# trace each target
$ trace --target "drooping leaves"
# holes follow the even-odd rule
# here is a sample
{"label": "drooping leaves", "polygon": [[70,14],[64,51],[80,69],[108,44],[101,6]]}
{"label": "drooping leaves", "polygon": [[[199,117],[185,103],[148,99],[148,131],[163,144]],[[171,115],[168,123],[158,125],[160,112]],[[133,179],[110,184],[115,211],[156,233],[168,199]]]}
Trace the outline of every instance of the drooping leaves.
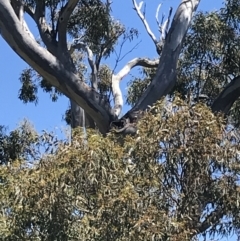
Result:
{"label": "drooping leaves", "polygon": [[[114,131],[104,138],[95,132],[88,132],[87,136],[80,130],[76,130],[73,134],[71,145],[67,142],[58,142],[53,152],[49,152],[40,159],[30,168],[26,166],[0,166],[0,173],[2,184],[0,202],[3,208],[0,214],[0,235],[6,240],[131,240],[190,240],[197,239],[199,234],[227,235],[239,228],[239,150],[240,140],[237,132],[228,129],[222,116],[215,116],[204,104],[188,105],[177,96],[171,103],[162,101],[153,106],[144,116],[138,124],[138,132],[136,137],[126,137],[121,146]],[[51,147],[53,137],[47,138],[45,133],[45,145]]]}

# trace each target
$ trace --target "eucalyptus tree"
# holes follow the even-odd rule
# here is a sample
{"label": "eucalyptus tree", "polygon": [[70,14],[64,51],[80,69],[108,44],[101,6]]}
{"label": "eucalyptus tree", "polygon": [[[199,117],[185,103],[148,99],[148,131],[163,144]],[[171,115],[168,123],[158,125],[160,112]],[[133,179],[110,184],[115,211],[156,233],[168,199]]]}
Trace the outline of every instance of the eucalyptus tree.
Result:
{"label": "eucalyptus tree", "polygon": [[[143,2],[138,3],[133,0],[134,8],[144,25],[156,48],[159,58],[155,60],[136,58],[129,62],[117,73],[111,70],[110,79],[110,89],[115,104],[111,105],[107,97],[98,90],[100,71],[100,66],[102,58],[110,54],[120,36],[127,38],[134,35],[134,31],[126,32],[121,24],[113,19],[111,15],[111,2],[96,0],[81,1],[73,0],[46,1],[28,0],[24,1],[14,0],[10,1],[0,0],[0,27],[2,36],[12,49],[38,73],[44,81],[43,86],[52,88],[68,97],[71,101],[73,120],[77,120],[73,127],[80,124],[77,118],[84,109],[87,119],[103,133],[107,132],[112,121],[118,120],[123,104],[123,97],[119,86],[121,81],[130,71],[135,66],[158,67],[156,74],[147,89],[129,113],[135,113],[144,110],[170,91],[176,82],[176,66],[185,36],[198,5],[199,1],[195,0],[183,1],[177,9],[170,27],[170,13],[165,22],[158,22],[161,33],[161,39],[156,38],[147,22],[145,15],[141,10]],[[76,54],[79,49],[86,52],[91,72],[91,78],[87,81],[83,81],[75,64]],[[25,20],[25,14],[29,15],[36,24],[40,35],[40,40],[35,39]],[[69,33],[72,37],[72,42],[69,42]]]}
{"label": "eucalyptus tree", "polygon": [[[210,236],[214,240],[219,237],[227,238],[239,232],[240,224],[240,211],[239,207],[240,189],[239,185],[240,135],[233,130],[226,129],[226,121],[223,115],[214,115],[209,107],[201,103],[193,105],[175,96],[171,103],[164,100],[159,101],[138,121],[138,131],[135,136],[127,136],[124,142],[120,143],[114,130],[105,137],[95,130],[88,130],[87,136],[75,128],[71,144],[66,140],[58,141],[55,136],[45,133],[35,136],[34,146],[20,151],[27,156],[26,150],[33,150],[31,158],[34,162],[30,167],[28,159],[17,158],[12,164],[0,165],[0,202],[1,206],[0,217],[0,240],[9,241],[15,240],[68,241],[84,240],[103,241],[107,240],[128,241],[150,240],[157,241],[197,241]],[[31,143],[31,135],[24,135],[26,143]],[[45,154],[39,156],[38,146]]]}
{"label": "eucalyptus tree", "polygon": [[[119,127],[126,126],[122,129],[127,130],[127,124],[132,122],[139,117],[137,113],[146,109],[162,97],[168,95],[176,88],[177,70],[178,62],[185,38],[195,11],[199,4],[200,0],[192,0],[182,1],[176,11],[170,25],[171,9],[165,22],[158,20],[160,4],[157,9],[156,17],[161,35],[158,39],[151,30],[144,13],[143,2],[137,3],[136,0],[132,0],[134,8],[145,27],[146,31],[154,43],[159,57],[154,60],[143,58],[136,58],[130,61],[117,73],[102,64],[102,58],[110,56],[120,37],[124,39],[132,39],[137,33],[134,28],[127,32],[124,26],[111,16],[111,1],[91,0],[79,1],[75,0],[63,1],[12,0],[10,1],[0,0],[0,23],[1,35],[9,45],[32,69],[38,73],[36,76],[41,78],[41,86],[47,91],[52,92],[52,99],[56,100],[56,94],[62,93],[71,100],[72,127],[86,125],[98,128],[102,133],[106,133],[113,122]],[[119,118],[124,102],[119,82],[136,66],[156,68],[156,72],[151,77],[151,81],[145,90],[137,100],[132,108],[119,123]],[[211,105],[213,110],[228,113],[232,106],[239,97],[239,75],[229,72],[231,76],[218,93]],[[238,1],[228,0],[226,4],[225,22],[230,22],[229,30],[234,38],[238,23],[236,18],[231,22],[231,16],[237,16]],[[22,91],[19,98],[35,100],[36,86],[29,82],[25,83],[23,90],[29,90],[27,94]],[[40,35],[40,40],[34,38],[25,20],[25,14],[29,15],[36,24]],[[91,72],[89,79],[83,78],[84,72],[83,64],[84,54],[86,54]],[[195,38],[196,45],[202,45],[201,39]],[[110,102],[109,95],[112,95],[114,104]],[[25,70],[22,77],[24,83]],[[31,70],[27,75],[32,74]]]}
{"label": "eucalyptus tree", "polygon": [[[143,3],[133,2],[133,6],[155,46],[159,58],[155,60],[137,58],[131,61],[117,74],[100,61],[111,54],[119,38],[130,39],[138,33],[133,29],[125,31],[123,26],[111,17],[110,1],[12,1],[0,0],[0,26],[2,35],[13,49],[33,68],[22,72],[21,79],[23,85],[20,96],[24,101],[37,99],[34,92],[36,88],[28,78],[35,75],[33,69],[37,71],[40,84],[46,91],[50,91],[54,100],[55,94],[62,93],[72,100],[72,111],[80,112],[76,117],[81,116],[84,108],[88,125],[97,126],[102,133],[107,133],[111,122],[117,125],[126,125],[116,132],[136,132],[136,127],[132,125],[141,110],[149,109],[149,113],[144,113],[137,125],[138,130],[135,137],[127,136],[123,143],[113,131],[104,136],[93,130],[86,136],[76,130],[70,146],[68,141],[58,141],[50,135],[45,134],[41,137],[27,128],[13,132],[8,136],[0,131],[0,158],[3,165],[0,166],[0,202],[2,208],[0,214],[0,235],[3,240],[187,240],[201,240],[203,236],[227,236],[238,233],[240,227],[239,200],[240,193],[239,182],[239,159],[240,155],[239,114],[239,32],[240,0],[227,0],[222,8],[218,11],[193,15],[200,1],[182,1],[170,25],[171,9],[165,23],[158,20],[161,33],[160,41],[152,32],[144,14]],[[143,66],[144,79],[133,79],[130,85],[127,101],[133,108],[124,116],[125,122],[118,121],[123,103],[123,98],[118,83],[136,66]],[[29,14],[38,25],[41,41],[35,39],[21,15],[24,11]],[[84,54],[86,55],[91,71],[89,79],[84,78],[85,65]],[[39,146],[46,149],[43,157],[35,148]],[[227,119],[222,115],[213,113],[212,111],[222,111],[231,118]],[[115,102],[112,107],[108,97],[112,93]],[[168,101],[156,101],[164,95],[168,95]],[[28,158],[36,160],[30,168]],[[14,164],[4,165],[10,160],[15,160]]]}
{"label": "eucalyptus tree", "polygon": [[[177,91],[185,101],[195,103],[201,101],[210,107],[214,112],[221,111],[228,117],[228,124],[232,124],[236,127],[239,127],[239,78],[240,74],[239,69],[239,55],[240,37],[239,33],[240,1],[228,0],[224,2],[222,9],[208,12],[200,12],[196,13],[187,34],[181,50],[177,67],[177,81],[174,87],[168,93],[170,97],[174,96]],[[127,96],[127,103],[132,106],[136,105],[139,99],[148,87],[154,77],[157,70],[156,68],[144,68],[141,72],[140,77],[134,78],[130,81]]]}

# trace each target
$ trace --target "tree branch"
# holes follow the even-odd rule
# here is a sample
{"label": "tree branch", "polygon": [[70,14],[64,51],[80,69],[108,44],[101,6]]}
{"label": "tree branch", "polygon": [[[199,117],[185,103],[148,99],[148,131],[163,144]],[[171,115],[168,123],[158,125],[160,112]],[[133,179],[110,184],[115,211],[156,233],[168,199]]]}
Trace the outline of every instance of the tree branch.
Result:
{"label": "tree branch", "polygon": [[45,1],[36,1],[36,8],[34,16],[34,21],[36,22],[41,38],[43,42],[46,46],[49,51],[56,56],[57,54],[57,43],[56,39],[53,38],[51,34],[52,30],[50,26],[47,24],[45,16]]}
{"label": "tree branch", "polygon": [[158,42],[155,36],[151,30],[144,15],[141,12],[141,8],[143,4],[143,1],[140,2],[139,5],[137,5],[136,0],[132,0],[132,1],[134,5],[134,9],[137,13],[144,25],[147,32],[153,41],[156,46],[157,46]]}
{"label": "tree branch", "polygon": [[24,11],[34,20],[34,9],[32,9],[29,5],[28,7],[25,3],[24,7]]}
{"label": "tree branch", "polygon": [[14,11],[20,22],[25,31],[30,35],[30,37],[34,39],[34,37],[27,24],[24,18],[24,14],[25,8],[23,7],[25,7],[23,2],[21,1],[16,0],[12,0],[11,2],[12,8],[13,6]]}
{"label": "tree branch", "polygon": [[195,229],[197,230],[199,234],[205,232],[208,228],[213,226],[217,224],[219,221],[224,215],[222,208],[218,208],[220,209],[216,209],[216,210],[211,212],[202,223],[199,223],[197,224]]}
{"label": "tree branch", "polygon": [[82,42],[78,42],[78,43],[72,45],[70,49],[71,53],[74,49],[84,49],[86,51],[88,59],[89,64],[92,70],[94,69],[94,65],[93,54],[92,50],[90,49],[88,45]]}
{"label": "tree branch", "polygon": [[172,13],[172,6],[169,10],[169,12],[168,17],[164,23],[163,24],[164,16],[163,14],[161,22],[160,24],[158,17],[161,6],[161,4],[159,4],[157,8],[155,17],[159,28],[159,32],[161,33],[161,37],[160,42],[166,39],[166,37],[168,30],[169,26]]}
{"label": "tree branch", "polygon": [[158,25],[160,31],[160,29],[161,25],[158,18],[160,9],[162,4],[160,3],[157,8],[155,17]]}
{"label": "tree branch", "polygon": [[147,67],[148,68],[152,68],[157,67],[159,63],[159,59],[155,60],[151,60],[143,58],[135,58],[127,63],[115,76],[113,73],[112,78],[112,89],[114,101],[114,105],[113,112],[116,117],[118,117],[121,113],[123,105],[123,99],[122,92],[120,88],[120,81],[129,73],[131,69],[137,66]]}
{"label": "tree branch", "polygon": [[116,77],[120,80],[121,80],[129,73],[131,69],[137,66],[139,66],[149,68],[154,68],[158,67],[159,63],[159,59],[153,60],[148,59],[144,58],[136,58],[130,61],[117,73]]}
{"label": "tree branch", "polygon": [[4,0],[0,0],[0,27],[2,36],[12,49],[27,63],[52,85],[59,89],[69,98],[73,100],[87,112],[91,116],[98,126],[100,131],[104,133],[108,130],[110,121],[112,121],[113,117],[109,103],[99,94],[94,91],[76,76],[77,75],[70,71],[62,59],[58,58],[58,59],[41,46],[24,31],[9,1]]}
{"label": "tree branch", "polygon": [[143,1],[138,4],[140,5],[137,5],[136,0],[132,0],[134,5],[134,9],[136,10],[138,15],[142,21],[144,25],[147,32],[153,41],[156,47],[157,52],[159,55],[163,52],[162,51],[167,34],[171,17],[172,12],[172,8],[170,8],[169,12],[168,17],[164,23],[163,24],[164,16],[162,18],[161,25],[158,19],[159,12],[161,7],[161,4],[159,4],[157,8],[155,17],[161,34],[160,40],[158,41],[154,34],[152,32],[146,20],[145,16],[146,15],[141,13],[141,8],[143,4]]}
{"label": "tree branch", "polygon": [[67,47],[67,26],[69,19],[69,18],[77,5],[77,3],[80,1],[76,0],[69,0],[63,8],[60,14],[58,21],[58,27],[57,32],[58,30],[59,48],[62,49],[66,49]]}
{"label": "tree branch", "polygon": [[193,15],[197,8],[199,4],[200,0],[183,0],[179,6],[176,12],[169,31],[167,35],[161,56],[159,65],[155,76],[150,84],[131,111],[144,110],[161,98],[169,93],[175,84],[176,82],[176,70],[177,64],[184,39],[191,22]]}
{"label": "tree branch", "polygon": [[18,18],[21,23],[22,23],[24,15],[23,3],[20,1],[16,0],[12,0],[11,2],[12,8],[13,6],[14,11]]}
{"label": "tree branch", "polygon": [[98,88],[97,73],[98,72],[96,64],[93,58],[93,53],[91,49],[90,49],[88,45],[82,42],[78,42],[80,43],[77,43],[71,46],[72,49],[81,49],[83,48],[87,53],[88,61],[91,68],[92,76],[91,85],[92,83],[92,87],[96,92]]}
{"label": "tree branch", "polygon": [[240,76],[237,76],[228,84],[216,99],[213,104],[212,106],[212,110],[215,112],[222,112],[226,114],[228,113],[232,106],[235,101],[239,98],[240,94]]}
{"label": "tree branch", "polygon": [[165,41],[168,31],[171,17],[172,13],[172,6],[169,11],[169,13],[168,17],[164,23],[163,24],[163,20],[160,26],[160,31],[161,35],[160,42],[161,42]]}

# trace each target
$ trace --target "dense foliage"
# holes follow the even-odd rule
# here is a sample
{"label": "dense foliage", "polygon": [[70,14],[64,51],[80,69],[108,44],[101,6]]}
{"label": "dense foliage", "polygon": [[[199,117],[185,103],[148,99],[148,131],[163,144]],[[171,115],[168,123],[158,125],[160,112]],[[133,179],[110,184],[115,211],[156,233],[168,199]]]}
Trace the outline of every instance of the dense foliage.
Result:
{"label": "dense foliage", "polygon": [[8,133],[6,127],[2,126],[0,126],[0,164],[3,164],[8,165],[17,160],[22,162],[30,161],[33,156],[36,157],[36,142],[38,141],[38,137],[37,133],[33,128],[31,124],[28,121],[24,120],[24,121],[17,129],[12,131]]}
{"label": "dense foliage", "polygon": [[214,116],[208,108],[202,104],[192,105],[187,105],[177,96],[172,103],[162,101],[155,105],[142,119],[138,125],[138,133],[136,137],[127,137],[121,146],[118,141],[118,137],[113,131],[105,138],[95,132],[89,132],[87,136],[79,130],[75,132],[71,145],[67,142],[60,141],[56,147],[49,138],[45,143],[49,148],[49,154],[44,156],[30,167],[25,163],[16,161],[13,165],[4,165],[0,166],[1,186],[0,202],[2,207],[0,217],[0,232],[1,240],[134,240],[190,240],[197,239],[199,234],[215,234],[226,235],[239,228],[239,183],[240,145],[239,133],[228,129],[224,120],[221,116]]}

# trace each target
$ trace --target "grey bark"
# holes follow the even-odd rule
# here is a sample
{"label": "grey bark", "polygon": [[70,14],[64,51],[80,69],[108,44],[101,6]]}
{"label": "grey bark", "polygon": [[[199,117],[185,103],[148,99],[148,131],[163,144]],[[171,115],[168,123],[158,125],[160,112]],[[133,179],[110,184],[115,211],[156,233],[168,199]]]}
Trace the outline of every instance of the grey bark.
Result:
{"label": "grey bark", "polygon": [[94,120],[86,113],[85,112],[83,108],[82,108],[77,104],[74,101],[70,100],[71,114],[71,128],[75,128],[79,127],[95,129],[96,127]]}
{"label": "grey bark", "polygon": [[192,17],[197,8],[200,1],[196,0],[190,1],[182,1],[177,10],[174,16],[174,18],[169,31],[166,38],[159,65],[156,74],[151,83],[141,97],[138,102],[130,112],[138,110],[144,110],[161,98],[169,93],[176,83],[176,69],[177,63],[184,39],[191,22]]}
{"label": "grey bark", "polygon": [[225,114],[227,114],[231,108],[234,102],[239,98],[240,94],[240,76],[237,76],[227,85],[216,99],[213,104],[212,106],[212,110],[215,112],[222,112]]}
{"label": "grey bark", "polygon": [[[48,45],[49,51],[42,47],[33,39],[29,35],[23,28],[12,7],[9,1],[4,0],[0,0],[0,27],[2,36],[13,50],[26,62],[50,83],[70,99],[74,101],[85,110],[96,123],[100,131],[104,132],[108,131],[109,123],[112,119],[111,108],[108,102],[99,94],[83,82],[77,77],[69,66],[68,58],[67,53],[61,53],[60,49],[57,56],[55,47],[54,43],[48,42],[51,40],[47,39],[45,41]],[[45,26],[45,21],[38,21],[42,24]],[[56,55],[53,55],[54,52]]]}
{"label": "grey bark", "polygon": [[[72,115],[71,116],[72,120],[72,124],[71,127],[74,128],[81,126],[84,127],[88,127],[94,129],[95,127],[95,123],[91,116],[84,111],[80,106],[74,105],[71,104],[71,110]],[[70,51],[74,51],[74,49],[80,49],[82,48],[87,52],[88,60],[92,73],[91,74],[91,84],[92,90],[96,91],[97,93],[98,87],[98,82],[97,78],[98,70],[96,62],[93,58],[93,53],[89,47],[85,44],[80,42],[81,43],[74,44],[74,46],[72,46]],[[80,120],[83,120],[84,118],[84,126],[82,125]],[[82,115],[83,116],[78,116],[78,115]],[[74,107],[73,109],[72,107],[73,105]]]}
{"label": "grey bark", "polygon": [[[78,0],[69,0],[59,15],[58,31],[59,35],[58,39],[50,34],[52,31],[45,18],[45,8],[44,1],[37,1],[37,5],[35,11],[25,7],[24,9],[33,19],[36,23],[40,34],[46,48],[41,47],[36,41],[28,30],[24,20],[18,9],[23,9],[11,6],[17,1],[0,0],[0,23],[1,35],[9,45],[19,56],[42,76],[52,85],[69,98],[72,102],[73,120],[72,126],[87,124],[91,126],[97,126],[102,133],[107,133],[111,121],[117,119],[121,109],[116,111],[116,105],[111,107],[108,101],[96,91],[97,81],[93,78],[92,88],[88,86],[76,75],[76,71],[71,58],[70,52],[67,48],[66,37],[66,28],[69,17],[77,4]],[[199,4],[200,0],[183,0],[179,6],[175,14],[166,38],[164,36],[164,43],[156,75],[137,103],[129,113],[146,109],[162,97],[168,94],[176,82],[176,69],[177,63],[184,39],[191,22],[193,15]],[[238,97],[240,93],[240,81],[238,76],[227,86],[215,101],[212,107],[214,111],[219,111],[228,112],[234,102]],[[128,63],[123,69],[127,74],[134,66],[146,66],[146,61],[138,61],[132,65]],[[92,54],[90,49],[82,43],[79,43],[80,47],[84,47],[88,54],[89,65],[92,66]],[[115,74],[113,83],[116,91],[120,90],[118,85],[122,78]],[[118,102],[114,104],[122,103],[122,99],[116,98]],[[142,20],[147,27],[146,22],[143,15]],[[96,76],[96,71],[92,69],[92,73]],[[140,12],[140,5],[137,10]],[[146,28],[149,34],[152,33]],[[122,95],[116,95],[121,98]]]}
{"label": "grey bark", "polygon": [[83,109],[76,103],[72,100],[70,101],[71,105],[71,128],[82,127],[84,128],[86,126],[85,121],[85,114],[84,109]]}

